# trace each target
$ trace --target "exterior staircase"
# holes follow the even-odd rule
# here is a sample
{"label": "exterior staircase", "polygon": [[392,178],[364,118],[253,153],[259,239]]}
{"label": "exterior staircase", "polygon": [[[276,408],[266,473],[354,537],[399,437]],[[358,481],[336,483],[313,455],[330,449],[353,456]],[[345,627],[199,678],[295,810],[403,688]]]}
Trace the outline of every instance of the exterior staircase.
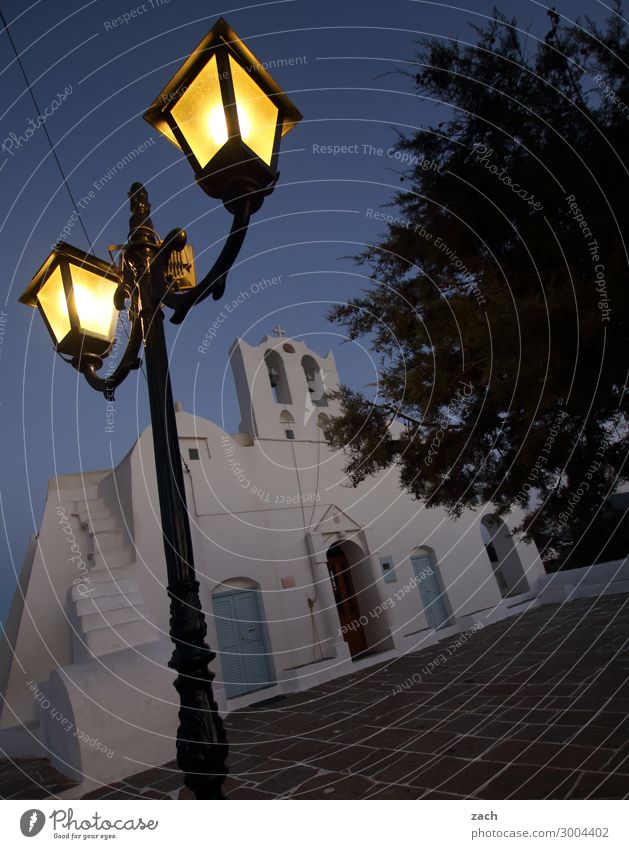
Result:
{"label": "exterior staircase", "polygon": [[83,581],[74,585],[71,592],[75,616],[73,640],[74,662],[104,655],[154,640],[159,636],[154,627],[140,593],[133,550],[125,541],[125,536],[94,486],[72,494],[77,496],[73,513],[88,536],[87,572],[83,577]]}

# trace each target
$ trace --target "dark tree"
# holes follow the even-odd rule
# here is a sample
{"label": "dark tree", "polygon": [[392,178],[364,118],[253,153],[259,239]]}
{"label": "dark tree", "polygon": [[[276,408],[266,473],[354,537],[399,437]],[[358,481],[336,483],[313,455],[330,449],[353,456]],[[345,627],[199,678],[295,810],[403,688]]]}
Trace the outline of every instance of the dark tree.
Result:
{"label": "dark tree", "polygon": [[[554,12],[546,39],[537,40],[494,9],[494,19],[485,29],[476,29],[477,43],[471,46],[438,39],[420,42],[416,76],[406,75],[418,96],[418,124],[425,103],[441,102],[445,121],[399,139],[399,149],[409,154],[411,164],[391,204],[385,234],[358,258],[371,267],[372,284],[361,296],[332,311],[329,318],[345,327],[351,339],[366,336],[382,361],[376,400],[342,387],[343,414],[326,431],[333,444],[348,451],[347,472],[354,483],[395,461],[399,463],[402,482],[415,497],[457,515],[462,509],[492,502],[504,514],[515,504],[527,510],[521,530],[558,557],[612,492],[625,480],[626,420],[629,210],[629,39],[619,5],[602,29],[589,20],[563,27]],[[406,415],[402,435],[394,440],[388,426],[395,411]]]}

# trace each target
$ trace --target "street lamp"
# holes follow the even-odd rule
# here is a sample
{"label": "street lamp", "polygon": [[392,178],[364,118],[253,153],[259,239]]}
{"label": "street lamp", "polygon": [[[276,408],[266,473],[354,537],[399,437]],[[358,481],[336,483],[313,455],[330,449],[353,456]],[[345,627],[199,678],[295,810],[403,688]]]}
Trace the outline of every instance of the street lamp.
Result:
{"label": "street lamp", "polygon": [[[19,301],[40,310],[57,351],[70,357],[70,363],[110,401],[117,386],[141,363],[139,352],[144,347],[157,481],[170,604],[170,635],[175,647],[169,664],[177,673],[174,684],[180,696],[177,760],[187,786],[198,799],[220,799],[226,772],[227,740],[212,690],[213,673],[207,667],[215,655],[205,642],[207,632],[196,577],[163,321],[163,306],[173,309],[171,322],[180,324],[193,306],[211,294],[215,300],[223,295],[227,276],[243,243],[251,214],[257,211],[276,183],[280,138],[302,118],[299,112],[224,20],[220,19],[147,111],[145,118],[185,153],[195,171],[197,182],[209,196],[220,198],[233,217],[232,229],[213,267],[199,284],[183,291],[172,269],[179,267],[187,239],[185,231],[176,227],[161,241],[152,225],[148,195],[143,185],[134,182],[129,193],[131,214],[128,240],[121,250],[119,268],[62,242],[58,244],[22,295]],[[98,373],[112,346],[119,311],[127,309],[130,323],[129,341],[116,369],[105,377]]]}
{"label": "street lamp", "polygon": [[195,172],[197,181],[206,193],[229,205],[232,200],[247,191],[254,193],[253,203],[260,206],[265,195],[271,191],[277,179],[277,165],[280,140],[301,119],[301,115],[260,63],[222,17],[165,87],[144,115],[145,119],[185,153]]}
{"label": "street lamp", "polygon": [[113,343],[118,316],[114,304],[114,295],[120,282],[120,277],[117,269],[95,257],[61,242],[55,248],[36,274],[20,299],[22,303],[39,308],[58,352],[72,356],[83,353],[96,355],[106,355]]}

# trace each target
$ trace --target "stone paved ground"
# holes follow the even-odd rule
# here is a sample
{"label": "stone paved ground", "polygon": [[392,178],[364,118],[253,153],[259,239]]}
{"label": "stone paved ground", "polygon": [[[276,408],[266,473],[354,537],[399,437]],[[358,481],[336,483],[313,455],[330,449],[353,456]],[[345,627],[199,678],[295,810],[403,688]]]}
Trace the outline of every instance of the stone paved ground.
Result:
{"label": "stone paved ground", "polygon": [[[231,774],[225,786],[230,799],[301,798],[316,799],[593,798],[616,799],[629,797],[629,595],[620,595],[545,606],[476,631],[462,646],[447,654],[456,636],[408,656],[380,664],[294,696],[231,713],[228,720]],[[182,780],[172,763],[89,793],[85,798],[177,798]],[[39,798],[37,785],[44,784],[52,795],[60,792],[60,779],[44,762],[34,761],[11,781],[14,766],[0,766],[0,797]],[[25,784],[24,771],[32,774],[34,791]],[[442,655],[447,661],[434,663]]]}

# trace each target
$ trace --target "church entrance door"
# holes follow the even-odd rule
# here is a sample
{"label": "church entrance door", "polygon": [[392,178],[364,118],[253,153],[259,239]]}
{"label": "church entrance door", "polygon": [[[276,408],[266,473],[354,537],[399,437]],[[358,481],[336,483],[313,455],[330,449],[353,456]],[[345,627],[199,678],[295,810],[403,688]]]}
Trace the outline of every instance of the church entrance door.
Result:
{"label": "church entrance door", "polygon": [[345,553],[340,545],[335,545],[327,551],[327,564],[343,636],[348,645],[351,655],[356,656],[367,649],[367,643],[361,619],[361,615],[352,577],[350,564]]}

